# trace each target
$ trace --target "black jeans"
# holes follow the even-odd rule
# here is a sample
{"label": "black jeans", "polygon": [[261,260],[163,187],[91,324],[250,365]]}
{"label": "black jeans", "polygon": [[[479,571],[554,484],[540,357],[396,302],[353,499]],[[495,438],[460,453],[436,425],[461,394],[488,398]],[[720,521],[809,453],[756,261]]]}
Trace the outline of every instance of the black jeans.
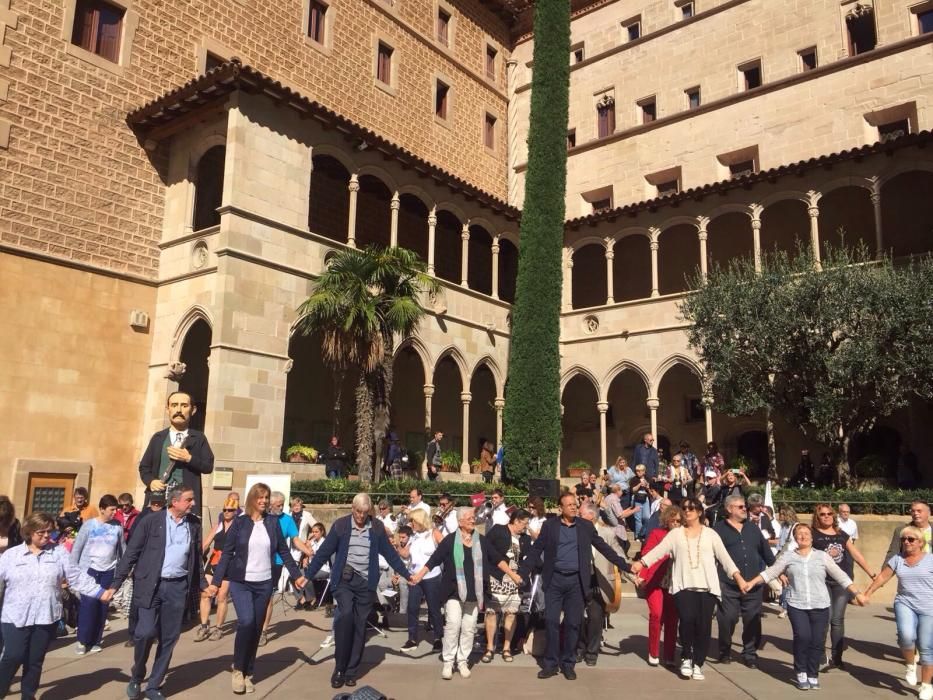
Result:
{"label": "black jeans", "polygon": [[131,679],[141,683],[146,675],[146,666],[153,643],[158,640],[156,656],[149,677],[147,689],[156,691],[162,684],[170,663],[174,647],[180,635],[183,615],[187,604],[189,582],[186,578],[179,580],[160,580],[151,607],[137,607],[137,620],[134,631],[134,663],[131,673]]}
{"label": "black jeans", "polygon": [[[554,669],[559,666],[564,669],[573,669],[575,665],[577,644],[583,616],[584,598],[579,573],[563,574],[555,571],[545,591],[546,652],[542,668],[547,670]],[[564,633],[562,649],[560,643],[561,611],[564,615],[563,622]]]}
{"label": "black jeans", "polygon": [[583,653],[586,661],[593,663],[597,660],[603,635],[603,631],[605,619],[605,604],[599,591],[594,589],[591,600],[585,604],[585,619],[581,628],[578,650]]}
{"label": "black jeans", "polygon": [[23,673],[21,681],[21,696],[23,700],[32,700],[38,691],[44,658],[51,643],[56,637],[57,623],[17,627],[11,623],[3,623],[1,627],[4,643],[4,648],[0,661],[0,698],[5,697],[16,673],[22,665]]}
{"label": "black jeans", "polygon": [[740,615],[742,620],[743,659],[755,661],[762,636],[761,616],[763,599],[761,586],[757,586],[745,595],[733,583],[721,582],[721,601],[716,615],[719,634],[719,655],[731,653],[732,637]]}
{"label": "black jeans", "polygon": [[229,591],[237,616],[237,626],[234,644],[234,656],[233,667],[250,678],[253,674],[260,634],[265,618],[267,607],[272,595],[273,580],[256,582],[244,581],[230,581]]}
{"label": "black jeans", "polygon": [[682,590],[673,595],[679,618],[679,627],[682,650],[682,658],[691,660],[694,665],[701,666],[705,663],[711,638],[712,620],[717,599],[713,594],[706,591]]}
{"label": "black jeans", "polygon": [[424,579],[417,585],[409,587],[407,612],[408,632],[408,638],[417,642],[418,638],[417,627],[421,601],[423,597],[427,605],[428,617],[432,627],[432,641],[436,642],[442,638],[444,624],[441,611],[441,575],[428,579]]}
{"label": "black jeans", "polygon": [[794,670],[798,673],[806,673],[808,678],[817,678],[824,651],[824,641],[830,616],[830,608],[825,608],[805,610],[788,606],[788,616],[792,625],[793,637]]}
{"label": "black jeans", "polygon": [[342,673],[348,678],[355,678],[358,673],[366,638],[367,621],[375,600],[375,591],[370,589],[366,578],[354,572],[349,581],[339,580],[333,591],[333,597],[337,605],[333,622],[335,649],[335,674]]}

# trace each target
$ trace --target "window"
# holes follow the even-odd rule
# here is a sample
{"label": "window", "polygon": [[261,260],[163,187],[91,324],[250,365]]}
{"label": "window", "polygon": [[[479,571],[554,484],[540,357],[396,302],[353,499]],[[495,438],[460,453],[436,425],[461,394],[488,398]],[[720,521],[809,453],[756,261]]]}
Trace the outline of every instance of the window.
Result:
{"label": "window", "polygon": [[845,16],[845,21],[850,55],[856,55],[874,49],[877,43],[876,28],[875,30],[873,7],[865,4],[857,3]]}
{"label": "window", "polygon": [[911,9],[916,18],[916,32],[918,35],[933,32],[933,2],[926,2],[918,6]]}
{"label": "window", "polygon": [[582,43],[571,47],[571,64],[581,63],[585,58],[584,46]]}
{"label": "window", "polygon": [[615,107],[614,98],[609,95],[605,95],[597,101],[597,109],[598,125],[597,134],[600,139],[607,136],[615,132]]}
{"label": "window", "polygon": [[205,61],[205,72],[209,71],[222,65],[225,61],[222,57],[210,51],[207,51]]}
{"label": "window", "polygon": [[610,185],[587,192],[581,194],[582,199],[591,206],[592,213],[596,213],[613,209],[613,187]]}
{"label": "window", "polygon": [[627,41],[634,41],[640,38],[641,34],[641,26],[640,17],[622,23],[624,32],[624,36],[627,37]]}
{"label": "window", "polygon": [[695,87],[686,90],[685,92],[687,101],[687,108],[691,110],[696,109],[701,105],[701,92],[699,87]]}
{"label": "window", "polygon": [[653,97],[642,100],[637,103],[640,113],[641,123],[646,124],[654,121],[657,117],[656,98]]}
{"label": "window", "polygon": [[328,7],[317,0],[309,0],[309,7],[308,37],[322,46],[325,42],[325,18]]}
{"label": "window", "polygon": [[731,177],[736,178],[754,174],[757,170],[754,159],[752,159],[732,163],[728,166]]}
{"label": "window", "polygon": [[717,156],[719,162],[723,167],[723,174],[731,178],[738,178],[757,173],[759,169],[759,153],[757,144]]}
{"label": "window", "polygon": [[656,196],[661,197],[680,193],[681,171],[680,165],[660,171],[647,175],[646,174],[645,178],[649,186],[645,193],[648,198]]}
{"label": "window", "polygon": [[496,77],[496,61],[498,53],[494,47],[487,45],[486,50],[485,66],[487,79],[495,81]]}
{"label": "window", "polygon": [[448,108],[449,86],[440,80],[436,80],[435,87],[435,98],[434,102],[435,116],[445,120],[448,118]]}
{"label": "window", "polygon": [[612,202],[611,198],[606,197],[592,202],[593,213],[597,213],[602,211],[606,211],[612,209]]}
{"label": "window", "polygon": [[811,47],[798,52],[800,59],[800,64],[801,72],[807,72],[816,69],[818,66],[817,52],[815,47]]}
{"label": "window", "polygon": [[436,25],[436,29],[437,41],[445,46],[449,45],[449,32],[451,17],[450,13],[439,7],[438,11]]}
{"label": "window", "polygon": [[487,149],[495,149],[495,133],[497,118],[486,112],[484,122],[484,144]]}
{"label": "window", "polygon": [[910,124],[909,120],[905,118],[900,120],[878,125],[878,130],[879,140],[883,142],[889,141],[906,135],[910,133]]}
{"label": "window", "polygon": [[681,13],[682,19],[688,19],[694,16],[695,12],[694,3],[692,2],[688,2],[681,5]]}
{"label": "window", "polygon": [[761,86],[762,82],[762,73],[760,60],[756,60],[742,65],[738,68],[740,76],[740,86],[745,91],[751,90]]}
{"label": "window", "polygon": [[114,63],[119,63],[121,36],[125,9],[100,0],[76,0],[75,11],[71,43]]}
{"label": "window", "polygon": [[680,185],[678,180],[674,179],[659,183],[657,186],[657,193],[658,197],[662,197],[677,194],[680,192]]}
{"label": "window", "polygon": [[196,167],[193,230],[197,231],[220,224],[220,216],[217,210],[221,205],[222,200],[225,158],[225,146],[213,146],[202,155]]}
{"label": "window", "polygon": [[572,149],[572,148],[576,147],[576,133],[575,129],[570,129],[567,133],[567,146],[568,150]]}
{"label": "window", "polygon": [[392,61],[394,52],[393,48],[380,41],[377,48],[376,79],[386,85],[391,85],[392,73]]}

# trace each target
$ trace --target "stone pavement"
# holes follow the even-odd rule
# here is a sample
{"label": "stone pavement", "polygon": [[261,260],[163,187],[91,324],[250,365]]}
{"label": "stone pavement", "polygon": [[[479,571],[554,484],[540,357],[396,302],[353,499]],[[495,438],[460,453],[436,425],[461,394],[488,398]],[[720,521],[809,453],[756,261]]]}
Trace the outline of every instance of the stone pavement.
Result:
{"label": "stone pavement", "polygon": [[[474,666],[472,679],[441,680],[441,664],[425,642],[413,656],[398,651],[406,636],[403,631],[391,631],[386,639],[373,636],[366,647],[364,674],[356,689],[369,684],[396,700],[437,700],[441,698],[480,698],[485,694],[507,694],[510,700],[549,696],[604,700],[608,695],[635,695],[640,700],[669,697],[674,692],[685,698],[781,700],[800,693],[790,683],[792,672],[790,623],[769,611],[764,618],[765,642],[758,670],[751,670],[736,661],[727,666],[706,663],[706,681],[683,680],[670,669],[648,667],[645,660],[647,627],[645,602],[627,597],[621,613],[612,616],[613,629],[607,631],[608,646],[594,669],[578,664],[578,680],[570,683],[560,675],[542,682],[535,677],[538,669],[533,657],[519,656],[509,665],[497,657],[493,663]],[[338,692],[331,689],[328,681],[333,669],[333,648],[319,648],[330,627],[322,612],[297,612],[277,605],[271,640],[260,650],[255,677],[257,692],[249,698],[329,700]],[[881,604],[864,609],[851,606],[847,613],[848,671],[832,671],[821,677],[822,693],[829,698],[915,697],[917,692],[903,684],[892,611]],[[78,657],[74,653],[74,635],[61,639],[46,660],[39,697],[45,700],[60,700],[92,695],[99,700],[123,699],[133,650],[122,645],[126,639],[125,622],[115,619],[105,636],[103,653]],[[232,697],[229,678],[234,624],[228,621],[226,635],[218,642],[193,643],[193,630],[187,630],[176,648],[172,668],[163,690],[171,698],[209,698]]]}

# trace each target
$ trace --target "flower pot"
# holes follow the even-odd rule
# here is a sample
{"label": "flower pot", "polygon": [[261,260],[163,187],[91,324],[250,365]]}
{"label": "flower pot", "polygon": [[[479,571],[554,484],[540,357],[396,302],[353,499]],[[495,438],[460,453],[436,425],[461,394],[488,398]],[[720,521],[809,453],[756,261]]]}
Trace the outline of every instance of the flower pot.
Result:
{"label": "flower pot", "polygon": [[295,453],[288,457],[288,462],[293,463],[310,463],[311,461],[305,456],[299,453]]}

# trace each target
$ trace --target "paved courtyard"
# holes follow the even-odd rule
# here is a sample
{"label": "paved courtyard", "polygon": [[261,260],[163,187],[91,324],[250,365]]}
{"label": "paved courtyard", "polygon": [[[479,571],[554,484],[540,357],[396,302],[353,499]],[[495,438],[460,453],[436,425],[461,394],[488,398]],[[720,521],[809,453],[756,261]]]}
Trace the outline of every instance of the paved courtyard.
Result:
{"label": "paved courtyard", "polygon": [[[391,631],[386,639],[372,636],[366,650],[364,674],[356,689],[369,684],[396,700],[435,700],[446,697],[474,699],[507,692],[510,699],[539,698],[543,693],[603,700],[610,693],[636,693],[639,700],[668,697],[675,692],[682,697],[751,698],[770,700],[800,693],[788,682],[792,675],[790,623],[769,612],[764,616],[765,641],[758,670],[751,670],[736,662],[724,667],[708,662],[704,682],[683,680],[670,669],[648,667],[645,661],[647,624],[645,603],[634,598],[624,600],[622,613],[611,616],[613,628],[607,631],[608,644],[595,668],[578,665],[578,680],[572,683],[559,676],[542,682],[536,678],[537,666],[533,658],[519,655],[510,665],[498,658],[490,665],[478,664],[471,679],[441,680],[439,662],[425,642],[414,656],[398,651],[405,640],[404,631]],[[277,605],[269,645],[260,649],[255,678],[258,690],[252,698],[305,698],[330,700],[335,694],[328,683],[333,667],[333,649],[319,648],[330,627],[322,612],[296,612]],[[833,698],[913,697],[917,694],[902,682],[902,668],[897,655],[893,615],[889,608],[879,605],[864,609],[849,607],[846,630],[850,641],[847,672],[833,671],[822,676],[823,695]],[[61,639],[47,657],[39,697],[52,700],[91,696],[104,700],[124,698],[132,651],[122,645],[126,638],[125,622],[115,619],[106,635],[103,653],[79,657],[74,654],[74,635]],[[193,643],[193,630],[186,631],[175,650],[173,667],[163,690],[169,698],[214,698],[231,696],[229,675],[234,623],[228,622],[226,635],[218,642]]]}

